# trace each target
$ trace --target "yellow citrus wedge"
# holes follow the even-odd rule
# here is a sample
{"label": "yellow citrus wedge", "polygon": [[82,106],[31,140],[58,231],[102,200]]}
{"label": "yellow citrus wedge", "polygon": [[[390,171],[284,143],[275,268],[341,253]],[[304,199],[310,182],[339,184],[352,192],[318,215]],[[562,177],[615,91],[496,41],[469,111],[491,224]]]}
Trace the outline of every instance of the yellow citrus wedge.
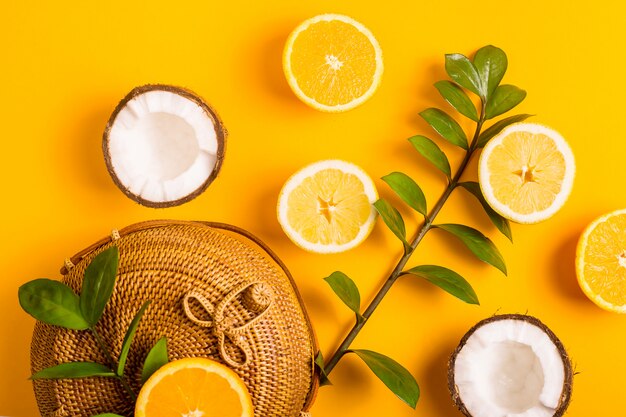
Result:
{"label": "yellow citrus wedge", "polygon": [[285,184],[280,192],[277,209],[279,222],[287,235],[292,241],[305,250],[318,253],[333,253],[342,252],[352,248],[364,241],[371,231],[375,222],[376,214],[373,204],[378,197],[374,183],[366,173],[354,164],[338,160],[325,160],[310,165],[295,173]]}
{"label": "yellow citrus wedge", "polygon": [[220,363],[205,358],[187,358],[168,363],[155,372],[143,386],[137,399],[135,409],[135,417],[252,417],[254,412],[250,396],[244,383],[236,373]]}
{"label": "yellow citrus wedge", "polygon": [[542,125],[529,123],[518,123],[508,127],[489,141],[482,152],[478,166],[480,187],[486,200],[493,209],[506,218],[518,223],[530,224],[540,222],[554,215],[565,203],[572,189],[575,171],[575,164],[573,154],[568,144],[559,133]]}
{"label": "yellow citrus wedge", "polygon": [[305,103],[318,110],[330,112],[346,111],[360,105],[373,95],[380,82],[383,70],[382,52],[377,41],[368,29],[350,17],[334,14],[324,14],[309,19],[300,24],[288,37],[283,54],[283,67],[288,82],[295,94]]}
{"label": "yellow citrus wedge", "polygon": [[576,263],[576,271],[580,287],[589,298],[599,306],[607,310],[620,313],[626,313],[626,209],[612,212],[601,217],[592,222],[583,233],[577,246]]}

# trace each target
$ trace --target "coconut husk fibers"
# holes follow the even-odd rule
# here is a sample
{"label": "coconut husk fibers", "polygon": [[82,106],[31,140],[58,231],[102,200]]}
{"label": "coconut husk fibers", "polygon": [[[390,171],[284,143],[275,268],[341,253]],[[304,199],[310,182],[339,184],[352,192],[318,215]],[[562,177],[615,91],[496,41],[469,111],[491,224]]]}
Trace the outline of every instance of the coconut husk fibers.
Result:
{"label": "coconut husk fibers", "polygon": [[559,403],[553,415],[555,417],[559,417],[563,416],[569,406],[572,394],[573,380],[573,370],[571,361],[562,343],[550,329],[538,319],[532,316],[520,314],[504,314],[490,317],[479,322],[470,329],[462,338],[458,346],[452,354],[448,363],[448,387],[453,400],[457,408],[467,417],[474,417],[467,409],[460,396],[455,381],[455,376],[454,371],[456,359],[459,353],[465,345],[470,336],[481,327],[492,322],[503,320],[517,320],[524,321],[538,327],[547,335],[557,348],[562,359],[563,363],[565,376],[563,389]]}
{"label": "coconut husk fibers", "polygon": [[[216,111],[205,101],[198,95],[186,88],[168,85],[156,84],[150,84],[134,88],[128,95],[121,100],[114,110],[108,121],[104,131],[102,144],[104,157],[108,172],[116,185],[127,197],[140,204],[148,207],[157,208],[164,208],[171,207],[183,204],[195,198],[207,189],[219,174],[224,159],[226,144],[226,140],[228,133]],[[116,118],[120,111],[134,98],[150,91],[166,91],[179,95],[196,103],[209,117],[213,122],[218,143],[218,146],[215,165],[211,174],[202,185],[191,193],[182,198],[173,201],[157,202],[147,200],[131,192],[118,178],[113,168],[111,157],[109,150],[109,135]]]}

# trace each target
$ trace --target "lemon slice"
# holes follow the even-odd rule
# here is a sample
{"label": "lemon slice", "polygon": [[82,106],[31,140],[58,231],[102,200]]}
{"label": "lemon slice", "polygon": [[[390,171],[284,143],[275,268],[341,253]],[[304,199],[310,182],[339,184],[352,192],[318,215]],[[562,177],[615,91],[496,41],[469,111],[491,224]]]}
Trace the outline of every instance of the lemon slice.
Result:
{"label": "lemon slice", "polygon": [[576,271],[580,287],[587,296],[600,307],[613,312],[626,313],[626,209],[612,212],[601,217],[592,222],[582,234],[577,247],[576,262]]}
{"label": "lemon slice", "polygon": [[377,41],[368,29],[350,17],[334,14],[324,14],[309,19],[300,24],[287,39],[283,56],[283,67],[288,82],[295,94],[305,103],[318,110],[330,112],[346,111],[360,105],[372,96],[380,83],[383,70],[382,52]]}
{"label": "lemon slice", "polygon": [[168,363],[155,372],[143,386],[137,399],[135,407],[135,417],[194,417],[209,416],[232,417],[253,417],[253,407],[250,395],[244,383],[238,375],[227,367],[215,361],[203,358],[187,358]]}
{"label": "lemon slice", "polygon": [[338,160],[325,160],[310,165],[295,173],[285,184],[280,193],[278,203],[278,220],[286,234],[295,244],[308,251],[319,253],[333,253],[342,252],[352,248],[364,241],[371,231],[375,222],[376,214],[373,204],[379,197],[372,180],[362,169],[353,164]]}
{"label": "lemon slice", "polygon": [[517,123],[506,128],[486,145],[479,160],[479,182],[485,199],[493,209],[506,218],[515,222],[527,224],[537,223],[554,215],[567,200],[573,185],[575,166],[573,154],[569,146],[560,134],[553,130],[541,125],[529,123]]}

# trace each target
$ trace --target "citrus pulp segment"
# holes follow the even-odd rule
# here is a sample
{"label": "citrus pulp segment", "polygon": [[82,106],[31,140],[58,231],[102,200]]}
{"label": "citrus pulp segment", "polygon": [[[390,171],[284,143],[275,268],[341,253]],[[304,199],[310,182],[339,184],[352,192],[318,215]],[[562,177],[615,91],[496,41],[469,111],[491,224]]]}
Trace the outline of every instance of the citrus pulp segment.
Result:
{"label": "citrus pulp segment", "polygon": [[253,417],[253,409],[250,396],[244,383],[236,373],[220,363],[204,358],[187,358],[168,363],[155,372],[143,386],[137,399],[135,409],[135,417]]}
{"label": "citrus pulp segment", "polygon": [[376,214],[373,204],[378,197],[374,183],[362,169],[353,164],[338,160],[325,160],[310,165],[295,173],[285,184],[279,195],[278,208],[278,220],[288,237],[301,248],[315,253],[335,253],[345,251],[358,245],[369,235],[375,222]]}
{"label": "citrus pulp segment", "polygon": [[599,306],[607,310],[626,314],[626,209],[612,212],[597,219],[589,225],[583,233],[577,246],[576,263],[576,272],[581,289],[589,298]]}
{"label": "citrus pulp segment", "polygon": [[572,189],[575,170],[575,166],[573,154],[568,144],[558,132],[541,125],[529,123],[519,123],[507,127],[486,145],[479,160],[479,182],[485,199],[493,209],[506,218],[516,222],[528,224],[537,223],[554,215],[566,201]]}
{"label": "citrus pulp segment", "polygon": [[339,112],[351,109],[361,104],[371,97],[379,85],[383,70],[382,52],[377,41],[368,29],[350,17],[334,14],[325,14],[308,19],[297,27],[288,38],[283,55],[283,67],[288,83],[298,98],[315,109],[330,112]]}

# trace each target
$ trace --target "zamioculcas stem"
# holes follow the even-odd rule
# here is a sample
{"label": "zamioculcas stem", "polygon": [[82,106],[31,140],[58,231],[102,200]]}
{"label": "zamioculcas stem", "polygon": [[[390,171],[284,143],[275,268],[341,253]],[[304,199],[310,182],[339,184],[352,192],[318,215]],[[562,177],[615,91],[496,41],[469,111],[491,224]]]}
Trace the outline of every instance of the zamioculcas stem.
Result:
{"label": "zamioculcas stem", "polygon": [[461,178],[473,154],[478,147],[478,139],[480,136],[483,124],[486,119],[486,102],[482,99],[480,116],[472,139],[469,147],[466,151],[465,155],[454,177],[449,181],[446,188],[435,205],[425,218],[423,223],[410,243],[410,249],[400,259],[395,267],[373,299],[362,314],[363,320],[358,320],[344,339],[340,345],[325,364],[324,368],[326,375],[330,374],[344,354],[348,352],[351,345],[354,340],[366,323],[403,271],[404,267],[419,244],[426,234],[433,227],[433,222],[453,191],[458,185]]}

